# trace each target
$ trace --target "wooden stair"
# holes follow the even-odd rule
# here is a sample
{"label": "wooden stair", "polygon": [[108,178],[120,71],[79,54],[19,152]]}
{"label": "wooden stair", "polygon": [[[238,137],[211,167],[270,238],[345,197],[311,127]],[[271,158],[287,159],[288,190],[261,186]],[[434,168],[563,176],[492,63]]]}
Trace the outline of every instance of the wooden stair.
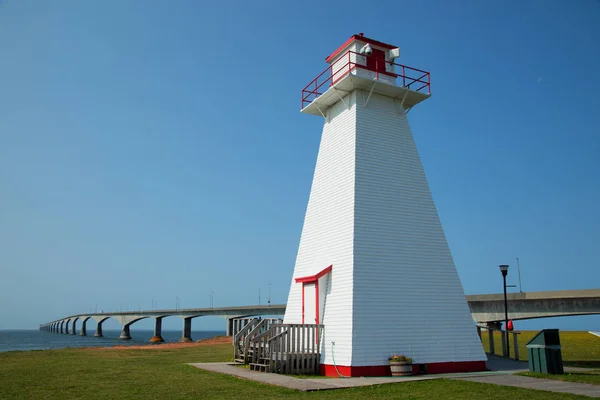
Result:
{"label": "wooden stair", "polygon": [[250,363],[250,370],[252,370],[262,372],[271,372],[271,361],[267,358],[261,358],[259,363]]}
{"label": "wooden stair", "polygon": [[312,374],[319,373],[320,342],[324,325],[314,324],[283,324],[281,320],[271,319],[255,319],[244,319],[243,323],[239,322],[234,325],[240,329],[234,335],[234,359],[236,363],[248,365],[250,370],[262,372],[290,374]]}
{"label": "wooden stair", "polygon": [[267,364],[254,363],[250,363],[250,370],[261,372],[270,372],[270,366]]}

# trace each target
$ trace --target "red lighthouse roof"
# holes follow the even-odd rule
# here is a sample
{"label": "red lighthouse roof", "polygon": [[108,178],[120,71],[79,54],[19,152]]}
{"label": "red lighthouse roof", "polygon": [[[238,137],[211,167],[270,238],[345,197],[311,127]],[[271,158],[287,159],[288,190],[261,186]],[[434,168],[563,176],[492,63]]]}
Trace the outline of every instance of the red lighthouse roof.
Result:
{"label": "red lighthouse roof", "polygon": [[343,44],[326,58],[325,62],[329,62],[338,55],[348,46],[355,41],[359,41],[373,45],[387,50],[397,48],[397,46],[392,45],[385,43],[372,39],[363,36],[363,32],[352,36]]}

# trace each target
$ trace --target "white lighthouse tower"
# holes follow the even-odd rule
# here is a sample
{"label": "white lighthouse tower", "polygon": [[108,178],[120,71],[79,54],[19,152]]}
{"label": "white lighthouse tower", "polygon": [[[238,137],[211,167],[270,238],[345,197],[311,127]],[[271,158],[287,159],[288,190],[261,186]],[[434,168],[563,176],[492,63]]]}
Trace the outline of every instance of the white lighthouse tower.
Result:
{"label": "white lighthouse tower", "polygon": [[368,376],[389,374],[388,356],[401,353],[414,359],[415,367],[430,373],[476,371],[485,369],[486,356],[481,346],[459,278],[432,197],[406,115],[414,106],[430,97],[429,73],[396,63],[399,53],[398,47],[355,34],[325,60],[331,65],[302,91],[302,113],[322,116],[324,120],[321,142],[284,319],[285,323],[323,324],[320,367],[324,375]]}

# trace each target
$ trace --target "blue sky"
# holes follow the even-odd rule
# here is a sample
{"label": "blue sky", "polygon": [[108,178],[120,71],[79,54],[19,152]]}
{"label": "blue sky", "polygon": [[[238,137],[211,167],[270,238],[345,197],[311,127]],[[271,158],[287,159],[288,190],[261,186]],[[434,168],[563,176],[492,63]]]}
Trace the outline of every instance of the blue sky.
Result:
{"label": "blue sky", "polygon": [[[296,2],[104,1],[100,2],[3,0],[0,9],[0,329],[37,327],[39,323],[91,309],[151,308],[154,300],[161,308],[174,307],[177,296],[183,307],[207,307],[213,290],[215,306],[250,304],[267,301],[269,285],[273,304],[286,301],[319,144],[323,119],[299,113],[301,88],[325,68],[324,58],[355,32],[401,47],[399,62],[432,72],[432,98],[412,110],[408,117],[466,294],[500,292],[503,286],[497,264],[510,263],[509,283],[516,283],[515,257],[520,257],[524,291],[599,288],[600,230],[600,136],[600,1],[394,1],[372,6],[360,1]],[[519,323],[516,328],[600,329],[600,316]],[[197,319],[195,329],[223,327],[218,319]],[[164,326],[179,328],[181,322],[171,317]]]}

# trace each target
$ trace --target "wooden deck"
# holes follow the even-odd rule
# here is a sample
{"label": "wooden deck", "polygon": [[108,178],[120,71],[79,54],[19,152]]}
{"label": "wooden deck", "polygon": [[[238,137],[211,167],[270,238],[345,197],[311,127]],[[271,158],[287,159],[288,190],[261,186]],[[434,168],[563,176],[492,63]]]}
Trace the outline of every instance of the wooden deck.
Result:
{"label": "wooden deck", "polygon": [[233,325],[238,330],[234,335],[234,359],[240,363],[249,364],[251,370],[289,374],[319,374],[320,348],[320,339],[322,335],[323,325],[311,324],[284,324],[278,319],[253,319]]}

